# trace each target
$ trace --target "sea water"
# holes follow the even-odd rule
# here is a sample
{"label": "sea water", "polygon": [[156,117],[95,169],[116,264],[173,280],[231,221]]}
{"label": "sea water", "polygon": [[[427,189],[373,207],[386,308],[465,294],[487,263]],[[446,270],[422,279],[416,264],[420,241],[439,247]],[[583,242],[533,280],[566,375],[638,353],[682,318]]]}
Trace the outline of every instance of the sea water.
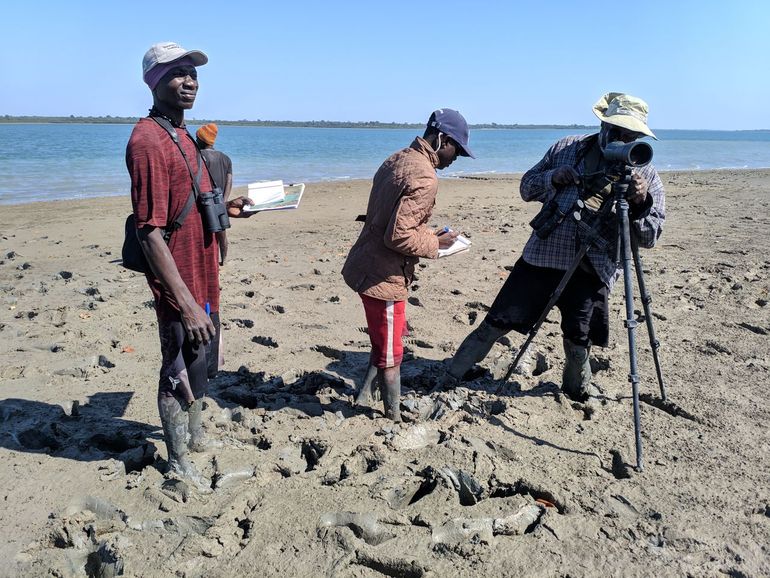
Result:
{"label": "sea water", "polygon": [[[129,194],[129,180],[125,165],[125,147],[133,126],[124,124],[0,124],[0,204],[8,204]],[[281,179],[285,182],[315,182],[362,178],[371,179],[381,162],[393,152],[409,145],[415,136],[421,133],[420,129],[304,128],[236,126],[220,125],[216,147],[230,156],[233,162],[233,179],[236,186],[256,181]],[[654,148],[654,165],[660,170],[698,170],[732,168],[770,168],[770,131],[722,131],[656,130],[659,141],[646,139]],[[592,132],[585,129],[472,129],[470,145],[477,159],[461,157],[440,174],[443,178],[468,175],[524,172],[541,159],[551,144],[563,136]],[[190,124],[189,129],[194,133],[198,126]]]}

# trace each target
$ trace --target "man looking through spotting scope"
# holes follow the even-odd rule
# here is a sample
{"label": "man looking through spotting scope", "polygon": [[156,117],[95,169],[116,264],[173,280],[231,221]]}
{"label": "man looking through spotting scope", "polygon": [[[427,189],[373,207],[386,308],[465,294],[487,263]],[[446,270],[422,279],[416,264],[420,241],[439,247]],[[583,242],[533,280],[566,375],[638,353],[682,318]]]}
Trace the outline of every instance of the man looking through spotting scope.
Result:
{"label": "man looking through spotting scope", "polygon": [[[585,253],[554,304],[560,309],[565,359],[561,388],[570,399],[589,403],[599,393],[592,380],[589,356],[592,345],[607,347],[609,334],[608,296],[618,274],[618,220],[613,212],[612,184],[625,175],[617,174],[618,162],[613,159],[613,150],[635,148],[626,146],[645,136],[656,138],[647,125],[648,104],[635,96],[615,92],[604,95],[594,106],[593,111],[602,123],[597,134],[565,137],[552,145],[543,158],[522,177],[520,193],[524,201],[540,201],[544,206],[532,222],[534,230],[484,320],[463,342],[449,365],[447,384],[457,383],[475,363],[483,359],[496,341],[513,329],[523,334],[530,332],[582,248]],[[663,185],[654,167],[647,163],[653,154],[647,144],[639,143],[638,149],[650,156],[636,163],[630,158],[620,164],[625,173],[628,164],[635,165],[626,179],[631,233],[640,247],[652,248],[660,236],[665,218],[665,199]]]}

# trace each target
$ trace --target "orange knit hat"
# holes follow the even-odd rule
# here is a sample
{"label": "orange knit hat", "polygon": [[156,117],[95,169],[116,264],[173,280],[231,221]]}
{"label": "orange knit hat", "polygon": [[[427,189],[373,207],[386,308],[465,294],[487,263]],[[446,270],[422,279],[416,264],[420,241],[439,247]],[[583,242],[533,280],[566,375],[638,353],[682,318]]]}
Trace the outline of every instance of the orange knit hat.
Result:
{"label": "orange knit hat", "polygon": [[200,127],[196,133],[196,137],[208,145],[213,146],[217,136],[218,130],[218,126],[214,123],[210,123]]}

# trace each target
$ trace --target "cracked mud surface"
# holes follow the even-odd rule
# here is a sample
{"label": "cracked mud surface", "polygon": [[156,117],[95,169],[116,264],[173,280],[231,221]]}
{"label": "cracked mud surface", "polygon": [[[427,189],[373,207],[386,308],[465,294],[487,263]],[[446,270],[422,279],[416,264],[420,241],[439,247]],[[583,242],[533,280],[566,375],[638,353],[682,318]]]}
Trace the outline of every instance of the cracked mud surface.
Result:
{"label": "cracked mud surface", "polygon": [[385,421],[378,406],[356,409],[350,402],[366,368],[369,347],[359,298],[344,286],[338,270],[361,225],[353,221],[365,206],[368,182],[309,185],[303,212],[256,216],[231,228],[231,259],[222,270],[225,368],[211,386],[203,413],[206,433],[219,447],[192,458],[212,484],[208,494],[159,473],[165,454],[155,403],[158,359],[157,332],[144,279],[114,265],[127,200],[105,199],[105,219],[88,223],[88,202],[57,203],[57,208],[5,207],[0,218],[0,340],[1,344],[0,473],[3,572],[11,575],[126,576],[325,576],[706,575],[761,576],[770,574],[770,448],[768,441],[770,362],[770,240],[770,170],[664,174],[669,218],[658,248],[642,253],[669,400],[661,402],[644,324],[637,332],[645,471],[636,472],[622,287],[616,288],[611,303],[612,344],[592,352],[591,362],[601,397],[594,412],[560,394],[562,357],[558,312],[551,313],[521,366],[504,385],[500,381],[525,337],[512,333],[503,338],[460,389],[430,393],[446,361],[487,310],[529,234],[528,223],[536,208],[517,199],[517,177],[442,180],[434,220],[473,234],[473,250],[436,262],[423,260],[407,314],[410,326],[402,375],[402,425]]}

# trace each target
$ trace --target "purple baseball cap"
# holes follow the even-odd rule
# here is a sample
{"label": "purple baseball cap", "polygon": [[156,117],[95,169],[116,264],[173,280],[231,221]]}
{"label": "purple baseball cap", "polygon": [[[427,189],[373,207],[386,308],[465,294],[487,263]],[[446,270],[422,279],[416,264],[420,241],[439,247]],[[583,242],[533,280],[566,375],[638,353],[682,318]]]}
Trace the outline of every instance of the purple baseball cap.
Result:
{"label": "purple baseball cap", "polygon": [[468,125],[465,119],[458,111],[447,108],[435,110],[431,115],[428,122],[428,127],[432,127],[449,136],[460,145],[461,151],[459,156],[467,156],[472,158],[476,158],[468,146],[469,136],[469,130]]}

